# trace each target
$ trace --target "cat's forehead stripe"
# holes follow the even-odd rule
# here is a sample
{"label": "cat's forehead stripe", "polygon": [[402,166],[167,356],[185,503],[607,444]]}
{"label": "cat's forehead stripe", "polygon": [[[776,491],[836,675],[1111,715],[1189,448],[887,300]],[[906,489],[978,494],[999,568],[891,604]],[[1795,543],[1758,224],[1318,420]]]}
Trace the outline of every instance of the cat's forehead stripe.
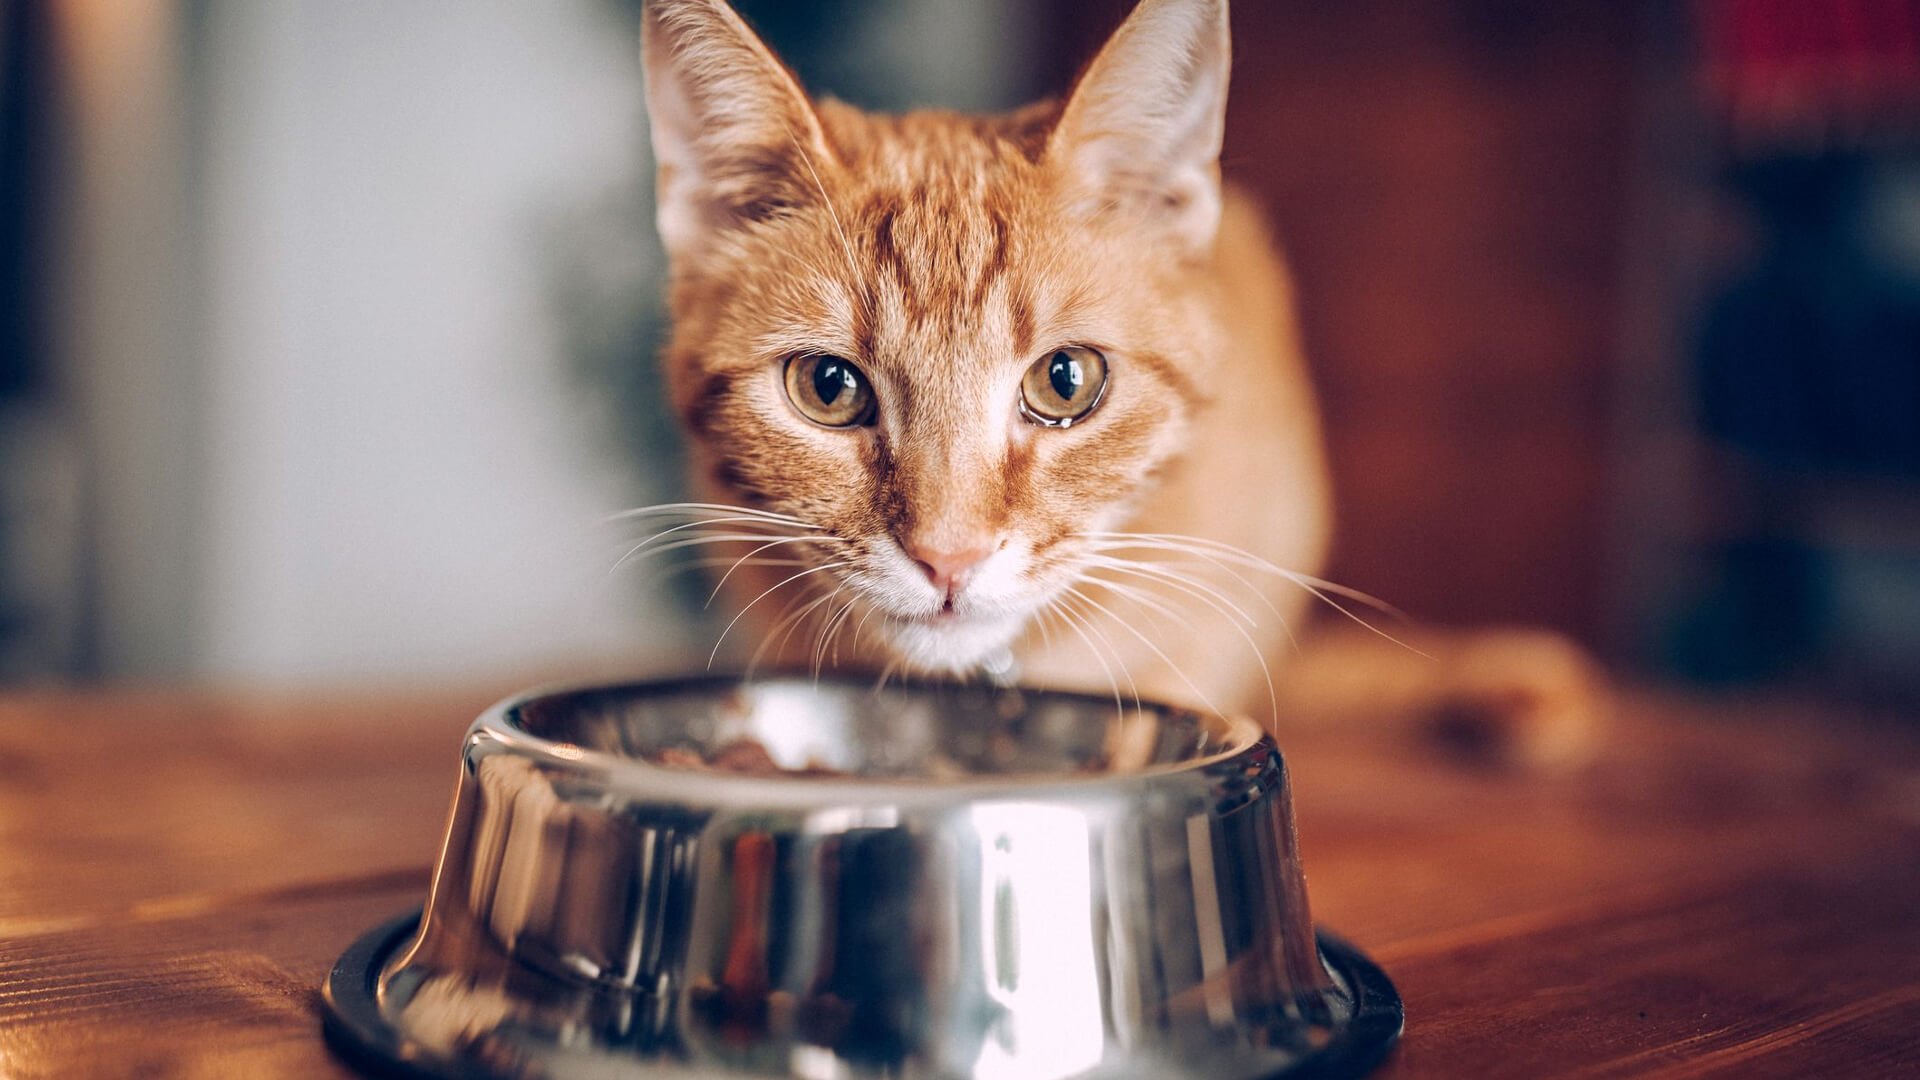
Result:
{"label": "cat's forehead stripe", "polygon": [[909,318],[916,323],[938,318],[963,318],[986,301],[991,285],[1007,270],[1012,231],[1004,216],[987,207],[954,197],[954,193],[923,185],[916,190],[874,198],[870,211],[868,253],[875,275],[891,279]]}
{"label": "cat's forehead stripe", "polygon": [[970,202],[924,185],[908,192],[870,197],[858,216],[866,274],[853,285],[872,317],[856,329],[866,355],[909,347],[927,336],[946,344],[971,339],[992,349],[1024,354],[1031,344],[1033,318],[1030,302],[1011,281],[1018,256],[1017,228],[1007,211],[990,200]]}

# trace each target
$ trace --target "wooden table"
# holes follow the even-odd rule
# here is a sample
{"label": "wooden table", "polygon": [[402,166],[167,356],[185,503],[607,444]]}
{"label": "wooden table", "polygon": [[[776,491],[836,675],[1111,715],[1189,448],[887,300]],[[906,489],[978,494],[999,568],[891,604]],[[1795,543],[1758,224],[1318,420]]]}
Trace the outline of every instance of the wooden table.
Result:
{"label": "wooden table", "polygon": [[[1920,1075],[1920,746],[1898,735],[1836,726],[1811,709],[1734,710],[1632,698],[1600,762],[1577,776],[1490,774],[1322,733],[1288,739],[1312,897],[1319,918],[1371,952],[1395,978],[1407,1002],[1407,1036],[1382,1075],[1494,1077]],[[18,696],[0,700],[0,1078],[346,1076],[320,1041],[317,988],[336,955],[365,928],[421,902],[454,778],[459,734],[489,693],[357,697],[136,694]]]}

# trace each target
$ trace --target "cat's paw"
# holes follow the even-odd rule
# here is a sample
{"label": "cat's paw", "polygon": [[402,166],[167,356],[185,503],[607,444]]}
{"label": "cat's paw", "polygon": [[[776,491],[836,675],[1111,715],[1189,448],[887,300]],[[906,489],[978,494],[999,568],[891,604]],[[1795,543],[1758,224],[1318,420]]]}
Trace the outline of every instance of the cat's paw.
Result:
{"label": "cat's paw", "polygon": [[1430,697],[1419,707],[1416,732],[1448,753],[1479,764],[1536,768],[1574,766],[1589,759],[1599,742],[1609,695],[1604,674],[1584,649],[1564,636],[1544,630],[1503,629],[1454,633],[1435,643],[1437,665],[1430,685]]}
{"label": "cat's paw", "polygon": [[1381,737],[1480,766],[1539,768],[1575,766],[1589,759],[1604,735],[1610,696],[1602,668],[1582,647],[1562,635],[1538,629],[1475,629],[1397,628],[1393,638],[1347,626],[1319,629],[1281,675],[1279,728],[1334,727],[1360,737]]}

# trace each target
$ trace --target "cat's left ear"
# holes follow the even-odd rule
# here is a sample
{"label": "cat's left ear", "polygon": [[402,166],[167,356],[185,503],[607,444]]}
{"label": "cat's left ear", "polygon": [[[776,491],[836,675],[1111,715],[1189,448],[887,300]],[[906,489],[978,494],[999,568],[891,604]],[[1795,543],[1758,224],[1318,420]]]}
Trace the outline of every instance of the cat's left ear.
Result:
{"label": "cat's left ear", "polygon": [[676,261],[696,257],[703,244],[724,231],[805,205],[816,197],[820,175],[834,160],[815,111],[795,77],[724,0],[646,0],[643,8],[642,47],[652,140],[658,171],[658,225],[666,247]]}
{"label": "cat's left ear", "polygon": [[1076,83],[1048,145],[1048,158],[1062,169],[1077,198],[1094,211],[1138,213],[1146,224],[1165,228],[1174,240],[1196,254],[1210,249],[1219,223],[1221,198],[1218,162],[1223,138],[1231,50],[1227,0],[1143,0]]}

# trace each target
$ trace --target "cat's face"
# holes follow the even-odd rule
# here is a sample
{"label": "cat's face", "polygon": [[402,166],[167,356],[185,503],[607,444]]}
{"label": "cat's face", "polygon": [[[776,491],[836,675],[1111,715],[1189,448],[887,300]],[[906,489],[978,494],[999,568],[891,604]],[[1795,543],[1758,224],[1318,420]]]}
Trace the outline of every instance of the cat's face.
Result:
{"label": "cat's face", "polygon": [[[989,121],[940,115],[877,118],[831,102],[816,109],[718,0],[654,0],[647,25],[650,92],[662,170],[662,227],[673,258],[675,333],[666,358],[670,383],[712,495],[802,519],[830,538],[786,547],[858,600],[868,634],[917,667],[959,671],[1011,643],[1038,613],[1071,586],[1093,554],[1086,533],[1117,528],[1182,444],[1187,423],[1206,396],[1222,393],[1196,261],[1205,258],[1219,202],[1214,169],[1225,58],[1224,3],[1148,0],[1065,104]],[[1144,64],[1160,74],[1167,102],[1135,100]]]}

